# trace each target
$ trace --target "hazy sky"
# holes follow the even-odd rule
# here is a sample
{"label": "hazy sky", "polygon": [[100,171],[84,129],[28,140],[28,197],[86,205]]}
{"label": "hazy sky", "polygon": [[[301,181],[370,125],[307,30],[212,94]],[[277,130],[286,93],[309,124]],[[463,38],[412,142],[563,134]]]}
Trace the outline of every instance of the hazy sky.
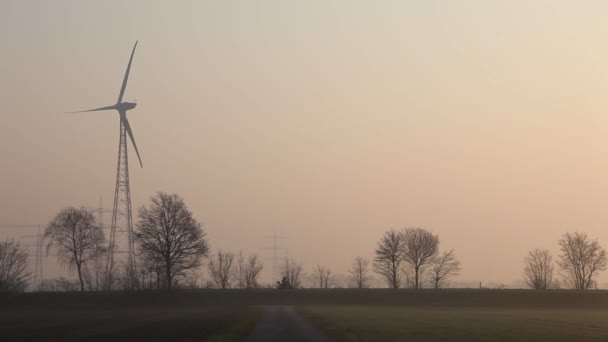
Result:
{"label": "hazy sky", "polygon": [[[156,191],[178,192],[205,226],[212,249],[243,250],[269,258],[273,231],[287,238],[280,241],[308,272],[319,262],[342,274],[357,254],[370,258],[384,230],[419,225],[440,235],[442,249],[454,248],[464,267],[460,280],[511,283],[520,278],[525,252],[536,247],[554,249],[562,232],[582,230],[608,247],[608,41],[607,2],[603,1],[226,1],[3,1],[0,5],[0,96],[2,124],[0,128],[0,223],[46,223],[64,206],[97,206],[100,195],[109,209],[113,195],[119,122],[117,112],[70,114],[64,112],[114,104],[133,43],[140,40],[124,100],[139,102],[129,116],[144,164],[141,170],[131,158],[131,183],[134,208],[144,205]],[[0,230],[0,237],[25,235],[33,231]]]}

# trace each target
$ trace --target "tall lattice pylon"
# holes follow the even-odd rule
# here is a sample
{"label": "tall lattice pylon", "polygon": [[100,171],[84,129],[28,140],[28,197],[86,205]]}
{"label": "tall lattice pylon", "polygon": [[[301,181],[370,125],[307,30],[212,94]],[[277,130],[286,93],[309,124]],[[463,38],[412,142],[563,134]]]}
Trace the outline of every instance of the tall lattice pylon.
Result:
{"label": "tall lattice pylon", "polygon": [[[132,222],[131,199],[129,179],[128,159],[127,150],[127,134],[133,145],[141,166],[143,165],[127,115],[128,111],[136,107],[136,103],[124,102],[123,98],[126,88],[135,50],[137,46],[137,41],[133,48],[123,80],[117,102],[113,105],[82,111],[79,112],[86,112],[116,110],[118,112],[120,120],[120,133],[114,201],[106,267],[106,283],[107,289],[111,289],[114,282],[113,276],[118,259],[117,255],[126,255],[126,258],[121,258],[124,262],[123,264],[126,269],[126,286],[131,289],[134,271],[133,225]],[[121,239],[118,235],[124,235],[126,239]]]}
{"label": "tall lattice pylon", "polygon": [[263,248],[267,250],[272,250],[272,279],[271,284],[275,281],[279,280],[280,270],[283,264],[280,261],[279,251],[284,249],[285,255],[285,260],[287,260],[287,248],[280,247],[279,244],[278,239],[285,239],[286,237],[279,235],[275,233],[271,236],[264,237],[273,240],[272,246]]}
{"label": "tall lattice pylon", "polygon": [[121,119],[116,179],[113,209],[111,222],[106,273],[108,284],[108,289],[112,289],[113,281],[112,277],[117,262],[121,261],[126,269],[126,275],[127,287],[131,288],[134,271],[133,221],[132,218],[131,199],[130,190],[126,128]]}

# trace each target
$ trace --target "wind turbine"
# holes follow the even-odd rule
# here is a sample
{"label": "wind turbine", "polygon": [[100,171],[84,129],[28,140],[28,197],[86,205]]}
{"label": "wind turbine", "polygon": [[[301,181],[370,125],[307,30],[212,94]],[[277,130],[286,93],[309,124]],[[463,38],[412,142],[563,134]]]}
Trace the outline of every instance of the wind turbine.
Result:
{"label": "wind turbine", "polygon": [[[128,164],[127,145],[126,134],[128,134],[136,153],[141,167],[143,168],[143,164],[136,144],[132,130],[127,117],[127,111],[136,107],[136,103],[123,102],[123,97],[126,87],[135,50],[137,46],[137,40],[132,51],[122,84],[117,102],[116,104],[109,106],[76,112],[76,113],[100,111],[117,110],[120,118],[120,134],[118,156],[114,201],[106,267],[107,288],[111,289],[113,281],[112,276],[112,272],[114,264],[114,254],[123,253],[127,252],[127,259],[128,285],[130,288],[133,273],[134,263],[133,229],[131,203]],[[126,233],[128,246],[126,251],[117,250],[116,237],[116,232]]]}
{"label": "wind turbine", "polygon": [[113,110],[117,110],[120,116],[120,121],[122,127],[123,125],[132,142],[139,161],[142,168],[143,168],[143,164],[129,123],[127,116],[127,111],[135,108],[137,103],[126,102],[122,102],[123,97],[126,87],[134,54],[138,42],[136,41],[131,54],[129,61],[122,84],[118,99],[116,104],[109,106],[103,107],[87,110],[75,112],[76,113],[99,111]]}

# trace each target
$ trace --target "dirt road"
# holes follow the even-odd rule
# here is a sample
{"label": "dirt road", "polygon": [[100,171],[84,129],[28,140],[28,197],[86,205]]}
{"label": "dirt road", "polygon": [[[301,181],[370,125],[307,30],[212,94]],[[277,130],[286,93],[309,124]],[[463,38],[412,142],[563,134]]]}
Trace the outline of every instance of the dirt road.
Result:
{"label": "dirt road", "polygon": [[257,323],[251,334],[246,341],[250,342],[277,341],[293,341],[297,342],[312,341],[327,342],[332,341],[320,331],[305,320],[289,306],[271,306],[266,308],[262,317]]}

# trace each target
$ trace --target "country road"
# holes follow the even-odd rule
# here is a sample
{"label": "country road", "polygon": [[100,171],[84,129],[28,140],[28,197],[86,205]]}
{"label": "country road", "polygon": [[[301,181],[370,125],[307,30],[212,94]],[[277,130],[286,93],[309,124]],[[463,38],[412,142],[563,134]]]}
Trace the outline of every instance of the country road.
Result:
{"label": "country road", "polygon": [[251,334],[246,341],[251,342],[274,341],[294,341],[298,342],[311,341],[329,342],[331,340],[317,328],[313,326],[304,319],[289,306],[270,306],[265,308],[265,311],[262,317],[257,323]]}

